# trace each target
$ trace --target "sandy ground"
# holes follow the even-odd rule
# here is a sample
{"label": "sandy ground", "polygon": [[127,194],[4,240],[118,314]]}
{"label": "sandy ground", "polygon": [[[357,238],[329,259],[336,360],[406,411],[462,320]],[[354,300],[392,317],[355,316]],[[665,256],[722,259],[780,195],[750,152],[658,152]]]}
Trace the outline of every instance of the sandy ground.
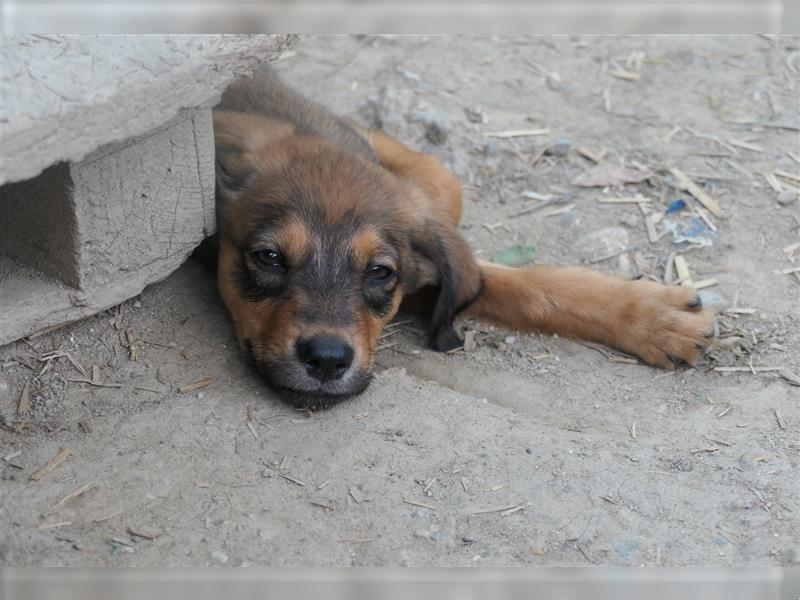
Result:
{"label": "sandy ground", "polygon": [[[688,38],[338,37],[304,39],[278,67],[298,89],[366,125],[379,124],[408,143],[440,156],[466,184],[464,233],[483,259],[516,245],[535,245],[537,262],[568,265],[590,260],[598,270],[663,279],[669,254],[684,256],[695,280],[716,279],[703,295],[721,311],[718,320],[721,343],[699,368],[662,372],[595,348],[556,338],[497,331],[468,322],[478,346],[470,351],[441,356],[424,349],[423,322],[404,315],[383,342],[376,379],[363,396],[314,414],[295,411],[278,401],[245,365],[209,272],[193,259],[167,279],[110,312],[0,350],[0,467],[2,490],[0,554],[5,565],[796,565],[800,560],[800,390],[774,370],[750,372],[749,367],[783,367],[800,374],[800,276],[774,272],[797,267],[800,209],[789,178],[768,182],[763,173],[798,173],[798,137],[798,38]],[[688,208],[668,215],[656,226],[657,242],[648,241],[643,212],[660,212],[678,198],[699,205],[674,187],[667,167],[681,168],[721,204],[723,215],[709,219],[718,231],[700,233],[711,245],[676,242],[674,235],[697,224]],[[602,155],[599,165],[651,171],[643,183],[587,188],[571,182],[594,165],[578,148]],[[63,449],[71,455],[36,482],[30,476]],[[651,200],[648,205],[602,203],[597,200],[639,194]],[[547,128],[547,134],[501,139],[486,133]],[[58,350],[68,354],[107,387],[69,381],[86,377]],[[553,197],[549,206],[520,215],[540,202],[522,195],[525,190]],[[17,407],[27,381],[30,406],[22,417]],[[178,388],[206,378],[214,383],[185,393]]]}

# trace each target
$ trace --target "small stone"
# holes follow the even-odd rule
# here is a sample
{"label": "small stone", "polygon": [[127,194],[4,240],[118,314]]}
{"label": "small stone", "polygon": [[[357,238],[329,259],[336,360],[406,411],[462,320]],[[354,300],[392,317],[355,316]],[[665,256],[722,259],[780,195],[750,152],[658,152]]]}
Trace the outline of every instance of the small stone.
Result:
{"label": "small stone", "polygon": [[424,529],[418,529],[414,532],[414,536],[423,539],[430,539],[430,532]]}
{"label": "small stone", "polygon": [[473,123],[477,123],[484,124],[488,122],[486,115],[480,107],[477,107],[473,109],[467,108],[463,109],[468,120]]}
{"label": "small stone", "polygon": [[529,547],[529,552],[534,556],[543,556],[544,554],[543,550],[538,546],[535,544],[531,544]]}
{"label": "small stone", "polygon": [[142,303],[138,300],[137,300],[133,302],[133,308],[140,308],[142,307]]}
{"label": "small stone", "polygon": [[504,340],[506,344],[511,345],[515,343],[517,339],[516,336],[510,335],[506,336]]}
{"label": "small stone", "polygon": [[569,152],[573,144],[571,140],[563,138],[559,138],[554,140],[551,146],[547,149],[545,153],[552,156],[566,156]]}
{"label": "small stone", "polygon": [[434,122],[426,124],[425,137],[431,144],[438,145],[442,145],[447,139],[447,132],[437,123]]}
{"label": "small stone", "polygon": [[797,202],[798,200],[798,195],[796,191],[788,190],[784,190],[780,192],[777,200],[780,205],[784,206],[788,206]]}
{"label": "small stone", "polygon": [[567,227],[573,224],[575,220],[576,216],[576,212],[573,210],[569,210],[559,216],[558,221],[558,225],[562,227]]}
{"label": "small stone", "polygon": [[212,560],[221,564],[225,564],[228,560],[228,556],[224,552],[220,550],[215,550],[211,555]]}

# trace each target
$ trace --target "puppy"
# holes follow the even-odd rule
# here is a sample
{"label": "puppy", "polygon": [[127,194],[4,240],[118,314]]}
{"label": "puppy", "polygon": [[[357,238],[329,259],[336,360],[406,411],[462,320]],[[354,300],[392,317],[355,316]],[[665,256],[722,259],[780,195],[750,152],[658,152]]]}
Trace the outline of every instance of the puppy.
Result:
{"label": "puppy", "polygon": [[232,84],[214,111],[217,171],[218,247],[218,286],[235,324],[238,340],[269,385],[294,405],[311,408],[325,406],[362,392],[369,383],[374,351],[381,332],[403,305],[425,311],[430,317],[429,340],[432,349],[446,352],[462,344],[453,326],[457,317],[474,317],[512,330],[549,333],[603,343],[638,356],[650,364],[670,369],[680,361],[696,364],[713,333],[712,319],[694,290],[608,276],[577,267],[535,266],[518,270],[476,260],[457,228],[463,211],[460,184],[436,158],[412,150],[380,131],[365,131],[286,88],[270,70]]}

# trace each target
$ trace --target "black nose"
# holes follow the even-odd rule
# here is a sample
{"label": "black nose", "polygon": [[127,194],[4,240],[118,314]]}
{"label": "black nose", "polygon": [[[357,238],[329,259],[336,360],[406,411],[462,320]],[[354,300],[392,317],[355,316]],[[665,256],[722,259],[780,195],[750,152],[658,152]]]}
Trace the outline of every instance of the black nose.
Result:
{"label": "black nose", "polygon": [[311,338],[297,340],[296,349],[299,360],[305,365],[309,375],[323,382],[339,379],[343,376],[352,364],[354,353],[352,347],[343,340],[333,337],[320,336]]}

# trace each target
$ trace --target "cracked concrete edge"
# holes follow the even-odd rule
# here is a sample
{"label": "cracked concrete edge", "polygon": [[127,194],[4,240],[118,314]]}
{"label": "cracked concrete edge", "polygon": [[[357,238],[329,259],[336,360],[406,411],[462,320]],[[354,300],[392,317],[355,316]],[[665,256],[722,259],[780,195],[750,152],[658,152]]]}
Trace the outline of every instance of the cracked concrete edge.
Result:
{"label": "cracked concrete edge", "polygon": [[[54,325],[69,322],[99,312],[139,294],[148,285],[162,279],[179,267],[198,244],[215,229],[212,109],[188,110],[148,134],[99,148],[83,162],[49,168],[46,173],[58,172],[42,195],[34,192],[42,177],[6,186],[9,200],[19,197],[14,211],[3,225],[25,231],[27,236],[15,240],[18,251],[0,255],[0,345]],[[39,256],[33,251],[37,238],[49,238],[59,223],[73,223],[59,244]],[[58,256],[63,246],[73,244],[78,249],[77,264],[58,267],[49,257]],[[41,218],[37,210],[43,203],[54,216],[50,221]],[[26,208],[27,197],[42,196]],[[43,260],[50,268],[42,269]]]}
{"label": "cracked concrete edge", "polygon": [[[96,286],[89,290],[77,290],[55,281],[48,282],[45,286],[36,286],[35,295],[26,306],[6,311],[5,297],[14,291],[6,288],[5,281],[0,293],[0,342],[1,346],[37,332],[56,326],[63,325],[97,314],[141,293],[147,286],[165,279],[187,260],[192,250],[156,261],[137,272],[136,277],[122,277],[102,286]],[[29,284],[28,280],[22,280],[22,285]]]}
{"label": "cracked concrete edge", "polygon": [[275,59],[299,38],[296,34],[264,35],[198,36],[150,38],[143,45],[141,36],[7,36],[0,40],[0,59],[4,63],[0,91],[3,109],[0,184],[31,179],[53,164],[62,161],[79,162],[100,146],[147,132],[173,118],[183,109],[213,106],[226,86],[237,77],[251,73],[262,64]]}

